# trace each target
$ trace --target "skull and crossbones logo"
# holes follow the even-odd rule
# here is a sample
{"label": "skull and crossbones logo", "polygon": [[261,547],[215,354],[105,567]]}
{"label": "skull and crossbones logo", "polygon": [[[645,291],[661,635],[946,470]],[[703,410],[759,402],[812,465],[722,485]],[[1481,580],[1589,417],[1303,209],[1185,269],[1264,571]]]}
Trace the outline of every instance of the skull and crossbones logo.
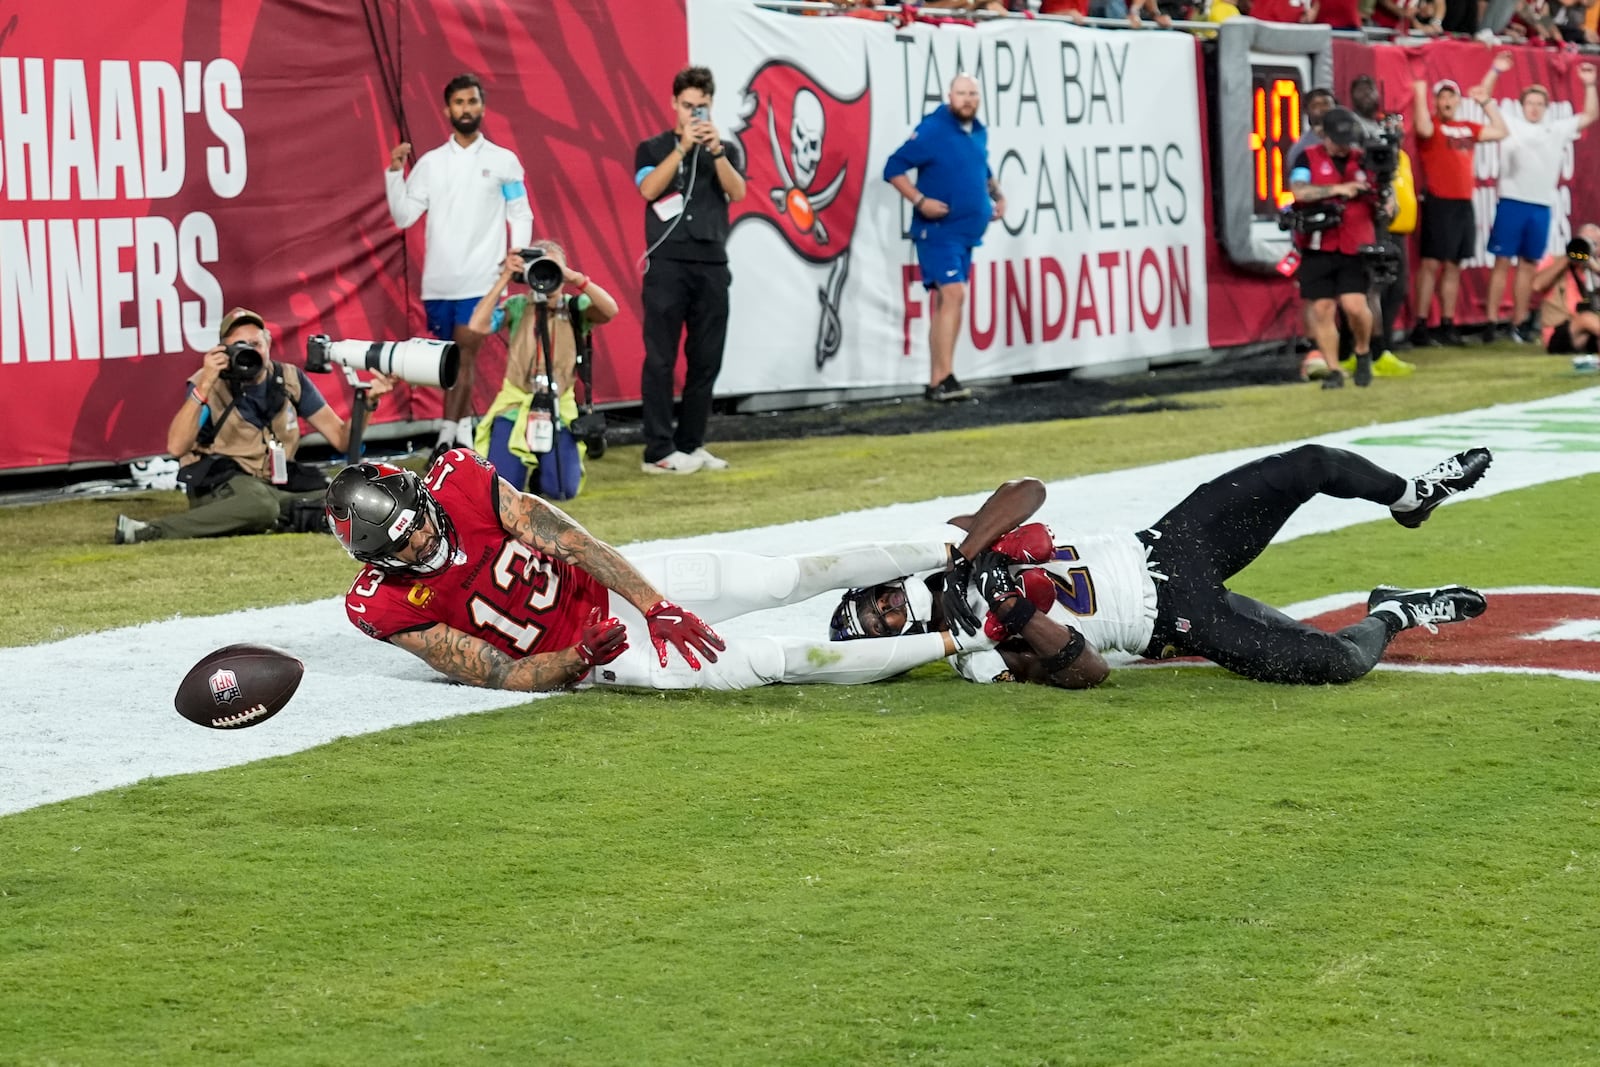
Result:
{"label": "skull and crossbones logo", "polygon": [[842,166],[836,176],[819,191],[811,191],[820,164],[825,127],[825,114],[821,100],[811,90],[802,88],[796,92],[792,107],[789,144],[786,151],[778,136],[774,108],[767,108],[768,132],[775,163],[783,188],[770,190],[772,202],[779,213],[788,215],[801,233],[815,232],[818,245],[829,244],[826,227],[817,215],[836,199],[845,182],[848,165]]}

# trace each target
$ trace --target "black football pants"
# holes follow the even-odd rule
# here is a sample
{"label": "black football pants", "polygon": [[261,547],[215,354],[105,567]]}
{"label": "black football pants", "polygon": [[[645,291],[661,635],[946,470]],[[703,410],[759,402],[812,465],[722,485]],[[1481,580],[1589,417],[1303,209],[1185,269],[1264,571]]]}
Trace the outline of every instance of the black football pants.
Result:
{"label": "black football pants", "polygon": [[[654,463],[674,451],[690,453],[704,445],[715,381],[720,370],[728,320],[730,273],[727,264],[666,259],[652,256],[642,285],[644,360],[641,376],[643,460]],[[681,339],[687,371],[676,429],[673,420],[674,371]]]}
{"label": "black football pants", "polygon": [[1317,684],[1349,682],[1368,673],[1377,663],[1395,630],[1384,617],[1372,616],[1332,634],[1293,619],[1271,607],[1228,590],[1225,582],[1259,556],[1297,508],[1317,494],[1363,499],[1388,506],[1404,494],[1406,480],[1353,453],[1320,445],[1306,445],[1243,465],[1198,488],[1139,537],[1149,547],[1153,568],[1168,577],[1157,581],[1159,608],[1148,656],[1199,655],[1249,679],[1282,683]]}

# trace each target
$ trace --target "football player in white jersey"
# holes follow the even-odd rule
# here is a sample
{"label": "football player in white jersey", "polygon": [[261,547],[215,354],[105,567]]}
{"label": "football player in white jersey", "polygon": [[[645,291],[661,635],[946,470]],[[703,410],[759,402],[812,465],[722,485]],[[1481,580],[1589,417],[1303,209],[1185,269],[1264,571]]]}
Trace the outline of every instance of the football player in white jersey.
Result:
{"label": "football player in white jersey", "polygon": [[1295,684],[1347,683],[1371,671],[1394,636],[1403,630],[1478,617],[1487,607],[1482,594],[1461,586],[1411,590],[1379,585],[1369,597],[1367,617],[1333,634],[1318,629],[1226,588],[1226,582],[1260,554],[1296,509],[1317,494],[1365,499],[1389,508],[1397,523],[1417,528],[1439,504],[1477,483],[1493,460],[1487,448],[1459,452],[1417,478],[1403,478],[1352,452],[1320,445],[1305,445],[1242,465],[1199,487],[1145,531],[1057,537],[1039,523],[1004,526],[1005,521],[1025,522],[1044,500],[1044,485],[1032,479],[1005,483],[975,515],[951,520],[971,533],[967,542],[987,540],[994,548],[944,571],[846,592],[831,620],[831,638],[846,640],[958,628],[972,634],[981,626],[998,647],[956,655],[951,662],[964,677],[976,682],[1017,681],[1086,689],[1110,674],[1100,650],[1116,650],[1154,658],[1201,656],[1250,679]]}

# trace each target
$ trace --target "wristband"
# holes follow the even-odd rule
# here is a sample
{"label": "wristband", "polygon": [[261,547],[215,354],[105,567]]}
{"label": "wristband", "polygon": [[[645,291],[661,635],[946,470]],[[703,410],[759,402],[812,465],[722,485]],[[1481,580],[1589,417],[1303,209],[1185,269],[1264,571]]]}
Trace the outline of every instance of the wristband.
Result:
{"label": "wristband", "polygon": [[1068,642],[1056,653],[1042,660],[1041,664],[1047,676],[1053,676],[1060,671],[1069,667],[1086,651],[1087,643],[1082,633],[1074,629]]}
{"label": "wristband", "polygon": [[726,150],[723,149],[709,154],[713,160],[722,160],[726,155]]}
{"label": "wristband", "polygon": [[1019,634],[1027,622],[1031,620],[1036,613],[1037,609],[1033,603],[1025,597],[1017,597],[1011,606],[996,614],[998,619],[1010,634]]}
{"label": "wristband", "polygon": [[191,388],[190,397],[195,400],[201,407],[205,407],[208,403],[208,399],[206,395],[201,393],[196,389]]}
{"label": "wristband", "polygon": [[575,288],[581,291],[587,288],[591,283],[591,279],[586,275],[581,275],[581,281],[572,283]]}
{"label": "wristband", "polygon": [[925,194],[919,194],[917,198],[913,203],[913,209],[920,208],[921,205],[927,198]]}

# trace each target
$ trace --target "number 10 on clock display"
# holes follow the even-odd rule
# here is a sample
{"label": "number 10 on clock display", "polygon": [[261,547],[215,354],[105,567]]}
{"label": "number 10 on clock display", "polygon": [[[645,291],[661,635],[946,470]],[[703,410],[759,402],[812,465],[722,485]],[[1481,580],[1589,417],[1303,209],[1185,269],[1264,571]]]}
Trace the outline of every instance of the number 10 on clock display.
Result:
{"label": "number 10 on clock display", "polygon": [[1297,67],[1252,65],[1252,122],[1249,142],[1253,166],[1254,217],[1263,219],[1276,218],[1280,209],[1292,200],[1286,163],[1290,151],[1301,135],[1301,72]]}

